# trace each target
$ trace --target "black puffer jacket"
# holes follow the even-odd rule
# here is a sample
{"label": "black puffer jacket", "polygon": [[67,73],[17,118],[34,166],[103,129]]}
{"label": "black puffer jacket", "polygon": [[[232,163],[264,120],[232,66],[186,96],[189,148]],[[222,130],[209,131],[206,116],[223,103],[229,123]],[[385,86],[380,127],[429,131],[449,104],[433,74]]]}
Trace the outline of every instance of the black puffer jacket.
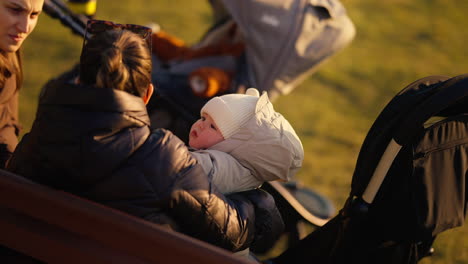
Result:
{"label": "black puffer jacket", "polygon": [[31,132],[24,136],[8,166],[9,170],[43,184],[81,196],[157,223],[166,224],[175,222],[180,231],[229,250],[239,250],[250,246],[255,239],[269,238],[282,231],[283,224],[271,196],[261,191],[255,191],[226,197],[217,191],[182,141],[168,131],[160,129],[150,132],[149,120],[144,103],[141,99],[125,92],[112,89],[101,89],[71,84],[58,80],[49,83],[41,97],[37,114]]}

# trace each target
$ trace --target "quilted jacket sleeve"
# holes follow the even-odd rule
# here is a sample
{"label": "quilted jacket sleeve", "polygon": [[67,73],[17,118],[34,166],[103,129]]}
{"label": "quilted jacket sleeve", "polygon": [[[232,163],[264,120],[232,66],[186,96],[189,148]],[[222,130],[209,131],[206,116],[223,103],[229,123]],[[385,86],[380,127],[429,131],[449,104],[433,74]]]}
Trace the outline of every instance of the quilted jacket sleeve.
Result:
{"label": "quilted jacket sleeve", "polygon": [[183,232],[200,239],[231,251],[238,251],[248,247],[257,248],[268,248],[277,240],[284,229],[284,224],[280,214],[271,195],[262,190],[253,190],[245,192],[232,194],[228,196],[224,196],[215,190],[210,193],[177,189],[172,194],[170,206],[170,213],[181,227]]}
{"label": "quilted jacket sleeve", "polygon": [[[260,196],[255,194],[259,190],[232,195],[228,197],[219,192],[211,182],[200,165],[196,163],[186,147],[182,147],[184,143],[169,132],[165,132],[163,146],[168,155],[173,155],[178,161],[172,161],[173,165],[180,164],[185,164],[169,176],[171,185],[163,200],[168,213],[176,222],[181,229],[180,231],[186,234],[231,251],[237,251],[250,247],[256,239],[266,237],[265,234],[274,231],[269,227],[261,226],[265,219],[279,214],[273,200],[270,195],[262,192]],[[280,223],[274,232],[279,234],[282,230],[282,218],[275,217],[275,223]],[[257,211],[261,217],[257,218]]]}
{"label": "quilted jacket sleeve", "polygon": [[174,218],[181,228],[182,232],[207,242],[231,251],[237,251],[249,247],[254,238],[255,226],[255,216],[253,204],[245,200],[231,200],[219,193],[210,193],[204,190],[193,190],[177,189],[172,193],[169,214]]}

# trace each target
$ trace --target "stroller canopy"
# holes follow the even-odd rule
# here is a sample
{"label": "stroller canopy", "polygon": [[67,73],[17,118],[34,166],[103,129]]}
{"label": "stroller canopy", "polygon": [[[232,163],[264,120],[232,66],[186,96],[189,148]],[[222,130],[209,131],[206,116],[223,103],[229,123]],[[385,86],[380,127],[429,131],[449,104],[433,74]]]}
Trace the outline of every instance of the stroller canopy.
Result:
{"label": "stroller canopy", "polygon": [[335,0],[240,0],[236,1],[222,0],[228,12],[236,22],[245,38],[247,66],[249,70],[251,85],[263,91],[269,91],[270,96],[277,94],[287,94],[310,73],[314,70],[319,63],[345,46],[353,39],[355,32],[354,26],[347,16],[344,8],[341,3]]}

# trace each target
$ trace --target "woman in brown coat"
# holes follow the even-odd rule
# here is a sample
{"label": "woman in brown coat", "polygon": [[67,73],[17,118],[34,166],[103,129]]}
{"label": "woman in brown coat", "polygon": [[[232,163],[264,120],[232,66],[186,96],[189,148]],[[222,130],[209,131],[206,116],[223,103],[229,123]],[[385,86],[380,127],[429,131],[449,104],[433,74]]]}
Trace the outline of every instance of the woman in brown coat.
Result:
{"label": "woman in brown coat", "polygon": [[22,69],[20,53],[20,48],[23,42],[35,27],[44,2],[44,0],[2,0],[0,3],[0,168],[4,168],[6,163],[11,156],[18,142],[17,137],[19,133],[18,110],[18,91],[21,86],[23,74]]}

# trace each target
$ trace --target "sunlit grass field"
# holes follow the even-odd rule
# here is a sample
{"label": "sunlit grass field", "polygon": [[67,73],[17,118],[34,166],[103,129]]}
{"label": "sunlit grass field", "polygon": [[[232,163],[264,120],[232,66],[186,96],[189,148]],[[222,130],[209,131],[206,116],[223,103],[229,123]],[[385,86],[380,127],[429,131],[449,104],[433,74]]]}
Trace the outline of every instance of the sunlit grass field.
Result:
{"label": "sunlit grass field", "polygon": [[[397,92],[413,81],[429,75],[441,75],[454,76],[468,72],[468,31],[466,27],[468,23],[468,1],[454,0],[389,0],[383,1],[361,0],[342,0],[358,32],[352,44],[330,59],[314,74],[287,96],[281,97],[275,102],[275,107],[292,123],[302,140],[305,148],[305,163],[297,178],[308,186],[330,198],[337,208],[341,208],[350,190],[350,182],[359,150],[365,135],[380,111]],[[36,110],[39,91],[47,80],[65,71],[78,61],[82,40],[59,22],[43,14],[35,31],[24,44],[25,84],[21,92],[20,116],[26,133],[30,129]],[[145,0],[99,0],[97,18],[111,20],[122,23],[146,24],[156,21],[167,31],[182,38],[188,43],[195,43],[211,24],[212,16],[208,1],[166,0],[151,1]],[[466,226],[442,233],[435,243],[435,255],[420,262],[426,264],[468,263],[468,230]]]}

